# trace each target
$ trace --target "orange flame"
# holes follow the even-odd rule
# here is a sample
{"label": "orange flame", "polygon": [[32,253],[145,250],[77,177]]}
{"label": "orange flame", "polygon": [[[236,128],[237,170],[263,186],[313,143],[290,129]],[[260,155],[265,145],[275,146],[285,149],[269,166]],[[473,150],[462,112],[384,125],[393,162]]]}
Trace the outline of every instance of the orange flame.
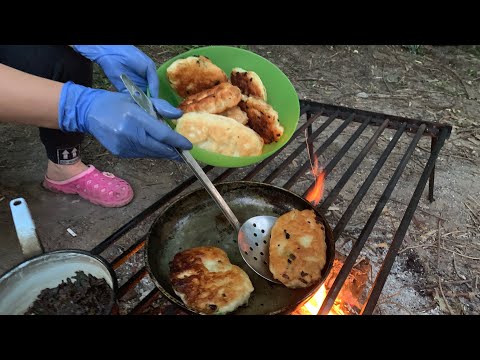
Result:
{"label": "orange flame", "polygon": [[[326,174],[323,168],[319,166],[317,157],[314,153],[314,162],[311,170],[312,174],[315,178],[315,183],[312,189],[309,190],[305,197],[306,200],[310,202],[315,206],[319,204],[323,196],[325,179]],[[298,310],[298,313],[304,315],[316,315],[320,309],[327,294],[325,284],[323,284],[317,292],[313,295],[311,299]],[[345,314],[341,307],[341,303],[336,301],[329,312],[329,315]]]}
{"label": "orange flame", "polygon": [[[312,298],[299,309],[298,313],[302,315],[316,315],[320,309],[323,302],[327,294],[327,291],[324,283],[318,291],[314,294]],[[340,303],[336,301],[327,315],[341,315],[345,314],[341,308]]]}
{"label": "orange flame", "polygon": [[323,168],[318,166],[318,159],[314,154],[314,164],[312,167],[311,171],[315,179],[315,184],[313,188],[306,194],[305,199],[312,203],[315,207],[320,202],[323,196],[324,188],[325,176],[325,172]]}

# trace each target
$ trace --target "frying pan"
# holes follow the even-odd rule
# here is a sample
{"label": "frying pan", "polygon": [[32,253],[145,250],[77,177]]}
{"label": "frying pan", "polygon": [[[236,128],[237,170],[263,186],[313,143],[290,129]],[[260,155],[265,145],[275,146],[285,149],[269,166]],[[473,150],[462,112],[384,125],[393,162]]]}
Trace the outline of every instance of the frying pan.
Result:
{"label": "frying pan", "polygon": [[162,213],[152,225],[147,238],[147,249],[145,253],[147,268],[154,283],[168,300],[191,313],[198,313],[186,306],[174,292],[169,279],[169,265],[175,254],[186,249],[201,246],[215,246],[224,250],[232,263],[242,268],[248,275],[255,289],[251,295],[247,306],[240,307],[232,314],[245,315],[260,315],[289,313],[309,300],[324,282],[332,267],[335,254],[335,248],[332,230],[323,216],[308,201],[289,191],[275,186],[256,182],[237,181],[216,184],[217,189],[234,212],[241,223],[254,216],[261,215],[279,216],[294,209],[302,210],[309,209],[313,210],[325,226],[326,254],[326,262],[318,282],[308,288],[300,289],[290,289],[280,284],[274,284],[257,275],[242,259],[237,243],[237,233],[227,220],[219,208],[204,189],[196,190],[166,205]]}

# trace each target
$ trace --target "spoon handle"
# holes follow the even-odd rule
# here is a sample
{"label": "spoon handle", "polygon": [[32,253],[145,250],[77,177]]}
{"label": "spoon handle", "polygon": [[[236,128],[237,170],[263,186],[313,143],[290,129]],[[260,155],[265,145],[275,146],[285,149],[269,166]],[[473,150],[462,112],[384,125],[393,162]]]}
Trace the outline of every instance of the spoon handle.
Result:
{"label": "spoon handle", "polygon": [[182,158],[185,162],[190,168],[217,204],[221,209],[231,224],[238,232],[241,226],[238,220],[226,202],[214,186],[203,170],[192,156],[189,151],[185,150],[179,151],[181,150],[176,149],[179,153]]}
{"label": "spoon handle", "polygon": [[[238,220],[228,205],[193,157],[187,150],[183,150],[175,149],[190,168],[216,203],[220,207],[224,214],[232,225],[238,232],[241,226]],[[161,121],[166,122],[156,111],[149,97],[139,88],[138,88],[126,74],[121,74],[120,78],[133,99],[141,108],[154,117]]]}

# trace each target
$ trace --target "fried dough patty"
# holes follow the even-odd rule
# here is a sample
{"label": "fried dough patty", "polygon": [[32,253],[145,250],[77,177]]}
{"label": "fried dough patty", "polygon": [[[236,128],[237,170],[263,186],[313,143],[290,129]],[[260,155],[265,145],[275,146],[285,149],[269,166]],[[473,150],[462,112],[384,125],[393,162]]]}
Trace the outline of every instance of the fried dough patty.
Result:
{"label": "fried dough patty", "polygon": [[166,73],[168,79],[172,87],[180,97],[184,98],[210,88],[224,82],[228,81],[227,75],[225,74],[223,70],[211,62],[211,60],[204,56],[191,56],[184,59],[179,59],[175,61],[167,68]]}
{"label": "fried dough patty", "polygon": [[326,263],[326,254],[325,227],[319,218],[317,218],[313,210],[292,210],[279,217],[272,228],[269,249],[269,268],[274,277],[286,286],[290,288],[302,288],[310,286],[320,279],[322,270]]}
{"label": "fried dough patty", "polygon": [[248,118],[247,114],[243,111],[241,110],[239,106],[235,106],[235,107],[229,109],[219,114],[220,115],[234,119],[243,125],[246,125],[248,122]]}
{"label": "fried dough patty", "polygon": [[284,131],[284,127],[279,123],[278,114],[269,104],[259,98],[243,96],[242,100],[239,104],[240,108],[247,114],[249,120],[248,125],[263,138],[265,145],[279,140]]}
{"label": "fried dough patty", "polygon": [[177,120],[176,131],[184,136],[199,148],[209,151],[229,156],[239,157],[248,156],[257,156],[261,154],[263,149],[263,140],[257,133],[248,127],[241,124],[234,119],[219,115],[200,112],[191,112],[185,114]]}
{"label": "fried dough patty", "polygon": [[255,72],[251,71],[247,71],[238,67],[233,69],[230,76],[230,80],[232,84],[240,88],[240,89],[244,95],[249,96],[257,97],[267,102],[267,94],[266,89],[261,79]]}
{"label": "fried dough patty", "polygon": [[189,96],[180,103],[179,108],[184,112],[206,112],[214,114],[221,113],[237,105],[240,101],[242,97],[241,92],[239,88],[227,82],[225,82],[211,88]]}
{"label": "fried dough patty", "polygon": [[247,303],[250,296],[254,289],[248,275],[238,266],[231,264],[227,254],[221,249],[214,247],[197,247],[177,253],[170,265],[170,281],[175,292],[187,306],[203,314],[226,314]]}

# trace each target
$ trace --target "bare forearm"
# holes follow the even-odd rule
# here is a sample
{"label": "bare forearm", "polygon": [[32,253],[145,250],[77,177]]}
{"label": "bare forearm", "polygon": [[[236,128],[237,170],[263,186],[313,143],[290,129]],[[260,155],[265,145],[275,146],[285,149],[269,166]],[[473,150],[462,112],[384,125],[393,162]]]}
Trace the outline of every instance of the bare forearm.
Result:
{"label": "bare forearm", "polygon": [[49,128],[58,128],[58,105],[61,91],[63,84],[59,82],[46,79],[25,73],[4,65],[0,64],[0,122],[10,122],[22,124],[26,124]]}

